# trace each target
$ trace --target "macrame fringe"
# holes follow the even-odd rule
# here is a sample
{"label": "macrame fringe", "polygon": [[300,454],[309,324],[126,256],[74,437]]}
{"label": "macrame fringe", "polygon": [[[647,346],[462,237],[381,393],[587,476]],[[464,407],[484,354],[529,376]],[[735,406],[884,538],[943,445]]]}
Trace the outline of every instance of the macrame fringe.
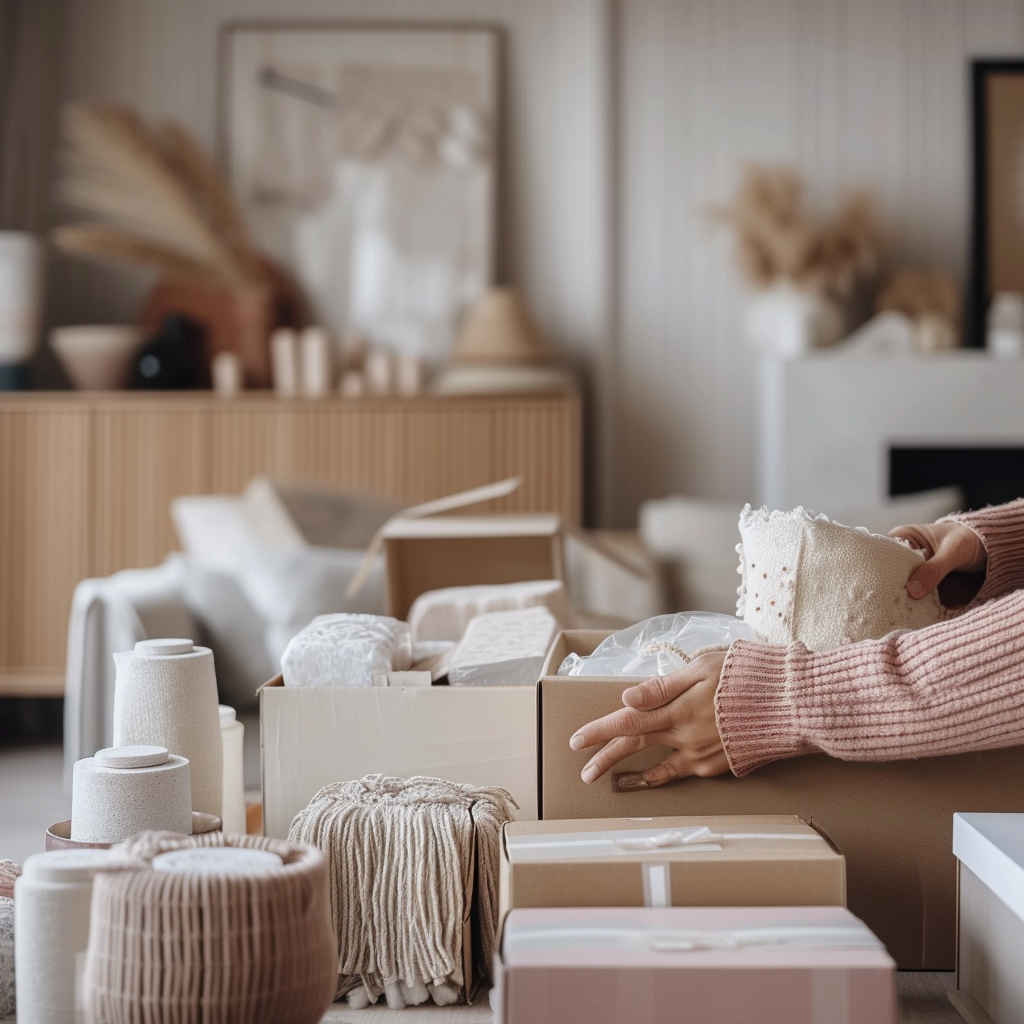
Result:
{"label": "macrame fringe", "polygon": [[351,1007],[363,1007],[385,996],[388,1006],[396,1009],[432,1000],[440,1006],[457,1002],[474,981],[463,972],[463,924],[472,909],[484,972],[489,974],[495,946],[498,920],[498,877],[501,824],[513,817],[517,806],[506,790],[479,788],[427,777],[401,779],[374,775],[355,781],[332,784],[319,791],[292,823],[289,840],[315,844],[328,856],[331,912],[338,943],[338,981],[336,999],[346,996]]}

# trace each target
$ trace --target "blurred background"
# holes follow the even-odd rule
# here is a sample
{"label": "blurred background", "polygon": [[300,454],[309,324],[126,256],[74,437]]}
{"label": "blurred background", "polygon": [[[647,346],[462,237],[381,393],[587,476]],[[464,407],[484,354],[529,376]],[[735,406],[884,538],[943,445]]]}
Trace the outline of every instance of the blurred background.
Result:
{"label": "blurred background", "polygon": [[[326,540],[317,527],[356,515],[353,494],[382,503],[363,526],[403,506],[516,475],[523,486],[488,509],[555,512],[619,552],[648,584],[610,583],[579,600],[625,620],[660,606],[733,610],[736,514],[743,502],[806,506],[877,530],[1024,493],[1024,4],[1003,0],[291,0],[286,9],[264,0],[2,0],[0,19],[0,693],[17,735],[52,729],[55,714],[25,698],[58,697],[94,653],[68,623],[77,584],[160,564],[170,551],[238,576],[240,540],[309,550],[359,550],[369,535],[363,527]],[[294,584],[273,582],[271,606]]]}

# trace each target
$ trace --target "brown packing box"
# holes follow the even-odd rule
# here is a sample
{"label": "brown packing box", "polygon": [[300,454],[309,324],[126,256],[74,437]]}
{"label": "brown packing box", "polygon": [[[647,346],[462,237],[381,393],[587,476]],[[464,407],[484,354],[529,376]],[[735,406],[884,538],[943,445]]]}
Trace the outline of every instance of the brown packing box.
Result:
{"label": "brown packing box", "polygon": [[[625,819],[586,819],[509,822],[504,826],[501,871],[502,913],[513,908],[612,906],[772,906],[827,905],[845,906],[845,860],[827,838],[793,815],[751,815]],[[644,842],[656,838],[662,842],[644,849]],[[692,833],[692,842],[671,844]]]}
{"label": "brown packing box", "polygon": [[[709,779],[686,779],[651,790],[616,792],[611,773],[592,785],[583,784],[579,773],[593,751],[571,751],[568,738],[584,723],[622,707],[621,692],[636,679],[561,677],[554,675],[566,653],[589,654],[606,634],[599,631],[566,631],[554,643],[538,691],[539,806],[541,819],[687,815],[795,814],[825,831],[847,859],[847,906],[883,940],[901,969],[953,970],[955,966],[956,912],[956,868],[952,850],[952,819],[957,811],[1024,811],[1024,747],[892,763],[845,762],[819,755],[774,762],[739,780],[730,775]],[[665,749],[644,751],[625,760],[616,771],[643,769],[663,758]]]}
{"label": "brown packing box", "polygon": [[404,620],[415,598],[427,591],[449,587],[482,584],[498,584],[564,578],[562,559],[563,527],[559,516],[542,514],[476,516],[436,516],[425,518],[394,518],[380,531],[386,556],[388,606],[389,614]]}

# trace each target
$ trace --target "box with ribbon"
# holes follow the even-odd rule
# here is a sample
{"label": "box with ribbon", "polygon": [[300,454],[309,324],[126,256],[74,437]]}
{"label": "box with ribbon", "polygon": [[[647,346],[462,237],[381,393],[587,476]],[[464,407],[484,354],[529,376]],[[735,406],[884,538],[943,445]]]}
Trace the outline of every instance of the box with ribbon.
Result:
{"label": "box with ribbon", "polygon": [[516,909],[506,917],[496,967],[496,992],[491,994],[499,1024],[561,1024],[578,1021],[590,1024],[668,1024],[683,1020],[729,1023],[806,1024],[828,1020],[854,1024],[893,1024],[897,1019],[895,964],[878,938],[858,919],[841,907],[756,907]]}
{"label": "box with ribbon", "polygon": [[825,835],[795,815],[744,815],[530,821],[507,822],[503,830],[501,889],[503,909],[549,907],[796,906],[813,905],[845,906],[845,859]]}

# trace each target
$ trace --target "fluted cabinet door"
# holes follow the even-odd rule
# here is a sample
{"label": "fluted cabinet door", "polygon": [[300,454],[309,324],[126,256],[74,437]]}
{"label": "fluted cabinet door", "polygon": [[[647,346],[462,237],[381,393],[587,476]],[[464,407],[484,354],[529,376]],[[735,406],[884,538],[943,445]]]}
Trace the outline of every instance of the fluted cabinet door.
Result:
{"label": "fluted cabinet door", "polygon": [[181,495],[209,492],[208,403],[176,403],[168,407],[150,400],[149,404],[129,404],[96,408],[93,420],[94,441],[91,460],[93,487],[92,515],[94,545],[90,572],[101,577],[127,567],[141,567],[159,564],[179,544],[169,512],[171,499]]}
{"label": "fluted cabinet door", "polygon": [[29,407],[0,408],[0,693],[62,694],[67,625],[72,593],[78,581],[89,574],[89,476],[90,424],[88,411],[61,403],[51,405],[44,402]]}

